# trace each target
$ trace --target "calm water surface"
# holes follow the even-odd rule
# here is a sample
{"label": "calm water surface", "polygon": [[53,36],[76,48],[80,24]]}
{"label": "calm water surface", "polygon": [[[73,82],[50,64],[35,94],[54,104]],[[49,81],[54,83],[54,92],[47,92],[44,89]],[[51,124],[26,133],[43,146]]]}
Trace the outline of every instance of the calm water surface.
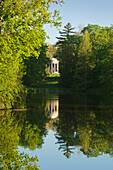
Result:
{"label": "calm water surface", "polygon": [[[27,111],[19,112],[11,112],[7,114],[7,123],[11,129],[11,135],[16,138],[18,145],[18,151],[28,153],[31,157],[37,155],[39,160],[38,165],[40,166],[40,170],[99,170],[113,170],[113,96],[103,96],[79,94],[69,93],[62,93],[57,91],[56,93],[46,91],[46,93],[40,91],[35,94],[31,94],[27,97],[26,106],[28,109]],[[4,143],[4,147],[6,147],[6,143],[3,138],[1,143]],[[7,124],[1,127],[7,128]],[[13,114],[13,120],[11,119]],[[3,128],[1,131],[5,131]],[[9,142],[12,143],[11,139]]]}

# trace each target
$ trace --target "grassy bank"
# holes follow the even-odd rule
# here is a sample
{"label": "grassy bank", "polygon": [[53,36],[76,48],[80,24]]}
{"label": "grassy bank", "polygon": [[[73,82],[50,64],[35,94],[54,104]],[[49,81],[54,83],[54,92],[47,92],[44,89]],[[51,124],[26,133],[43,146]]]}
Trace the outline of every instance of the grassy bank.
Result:
{"label": "grassy bank", "polygon": [[57,92],[60,93],[58,92],[64,93],[62,92],[68,93],[66,92],[71,93],[69,92],[74,93],[72,92],[77,93],[90,94],[95,95],[93,94],[97,95],[110,94],[111,94],[111,93],[104,89],[88,89],[85,91],[81,89],[67,88],[63,88],[60,84],[60,75],[52,75],[54,76],[49,76],[44,80],[40,83],[36,85],[33,87],[31,87],[27,88],[28,92],[45,92],[49,93],[47,92],[53,93]]}
{"label": "grassy bank", "polygon": [[59,81],[60,81],[60,77],[56,77],[52,76],[54,77],[48,77],[36,86],[38,87],[36,88],[60,88]]}
{"label": "grassy bank", "polygon": [[64,88],[60,86],[60,75],[52,75],[54,76],[49,76],[44,80],[40,83],[33,87],[30,87],[26,89],[28,90],[26,91],[36,93],[36,92],[40,92],[44,93],[42,92],[47,93],[65,93],[63,92],[68,93],[69,93],[73,90],[70,88]]}

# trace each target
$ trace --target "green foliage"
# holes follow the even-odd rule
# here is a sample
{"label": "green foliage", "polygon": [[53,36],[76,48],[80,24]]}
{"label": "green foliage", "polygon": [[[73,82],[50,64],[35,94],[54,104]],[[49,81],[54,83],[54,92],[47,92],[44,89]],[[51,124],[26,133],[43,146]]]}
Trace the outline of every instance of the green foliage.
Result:
{"label": "green foliage", "polygon": [[41,50],[40,54],[38,58],[36,58],[36,56],[29,57],[29,59],[25,59],[24,62],[25,68],[26,66],[25,72],[26,72],[24,76],[23,77],[23,83],[24,85],[32,87],[33,86],[37,86],[37,84],[45,78],[47,74],[46,72],[46,68],[48,61],[48,59],[46,57],[46,48],[48,47],[44,46],[41,49]]}
{"label": "green foliage", "polygon": [[2,45],[0,56],[0,68],[1,66],[0,73],[0,89],[1,93],[0,98],[0,108],[10,108],[12,104],[13,104],[15,100],[14,99],[15,96],[19,96],[18,95],[22,90],[21,80],[22,74],[21,70],[23,69],[23,64],[21,60],[20,61],[18,53],[16,57],[15,58],[16,52],[16,43],[18,43],[18,41],[16,37],[14,39],[12,36],[12,40],[10,40],[10,36],[4,39],[1,35],[1,38],[3,38],[1,43]]}
{"label": "green foliage", "polygon": [[74,77],[75,87],[81,89],[87,89],[88,87],[89,80],[88,79],[88,75],[91,69],[92,70],[95,66],[94,59],[92,55],[92,45],[90,40],[90,36],[87,30],[86,30],[83,35],[80,42],[78,49],[78,56],[76,65],[76,69]]}
{"label": "green foliage", "polygon": [[108,92],[112,92],[113,90],[113,31],[112,26],[110,27],[102,27],[98,25],[92,25],[88,24],[81,32],[81,33],[74,35],[71,34],[73,29],[69,23],[68,23],[63,31],[64,32],[60,32],[61,36],[56,38],[60,39],[57,43],[58,49],[55,55],[59,58],[60,64],[61,80],[62,86],[71,87],[75,87],[76,89],[77,90],[84,91],[95,88],[96,89],[101,88],[105,91]]}
{"label": "green foliage", "polygon": [[59,0],[58,1],[54,0],[35,0],[31,1],[21,0],[17,1],[17,0],[12,1],[12,0],[4,0],[0,2],[0,41],[1,45],[0,54],[0,68],[1,66],[0,75],[0,90],[1,94],[0,99],[0,108],[10,108],[13,104],[14,103],[16,98],[22,90],[21,86],[22,82],[21,81],[23,74],[23,70],[24,64],[23,59],[25,59],[29,57],[34,56],[38,58],[40,53],[40,49],[42,45],[45,40],[46,36],[45,30],[43,29],[43,25],[48,23],[53,25],[57,27],[57,26],[61,25],[61,21],[60,23],[61,18],[58,11],[56,9],[52,14],[49,10],[51,4],[54,3],[63,3],[63,1]]}
{"label": "green foliage", "polygon": [[56,57],[59,59],[60,63],[61,82],[62,86],[66,87],[70,87],[72,83],[73,79],[73,75],[75,67],[76,57],[76,53],[75,55],[76,50],[76,46],[75,44],[76,40],[76,36],[71,34],[74,34],[75,32],[71,31],[75,28],[72,28],[70,23],[69,23],[64,27],[63,32],[58,32],[62,35],[59,37],[57,37],[59,40],[56,44],[58,48],[57,47]]}
{"label": "green foliage", "polygon": [[91,33],[92,48],[92,53],[96,60],[95,61],[96,66],[93,72],[92,71],[92,76],[94,80],[95,83],[96,84],[91,86],[95,87],[95,85],[103,88],[109,92],[110,91],[112,91],[113,83],[112,85],[113,70],[112,63],[113,63],[112,59],[112,55],[113,41],[112,42],[113,36],[113,31],[109,28],[105,27],[105,28],[99,30]]}
{"label": "green foliage", "polygon": [[46,53],[46,57],[50,59],[53,58],[56,52],[56,47],[54,45],[48,44],[47,50]]}
{"label": "green foliage", "polygon": [[98,25],[94,25],[88,24],[86,27],[85,26],[81,32],[84,33],[86,30],[90,33],[98,31],[102,29],[104,27],[102,27]]}
{"label": "green foliage", "polygon": [[67,40],[70,36],[71,35],[72,35],[76,32],[71,31],[73,30],[76,29],[71,27],[71,23],[67,23],[66,27],[65,25],[63,31],[59,31],[60,35],[61,36],[56,38],[60,40],[56,43],[59,44],[61,43],[62,45],[62,41],[64,41],[67,37]]}

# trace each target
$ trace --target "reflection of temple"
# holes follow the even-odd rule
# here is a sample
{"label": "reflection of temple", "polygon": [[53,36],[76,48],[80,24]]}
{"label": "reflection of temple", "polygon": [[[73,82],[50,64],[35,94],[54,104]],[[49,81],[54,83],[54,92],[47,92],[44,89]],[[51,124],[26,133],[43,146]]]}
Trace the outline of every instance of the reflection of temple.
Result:
{"label": "reflection of temple", "polygon": [[59,99],[57,98],[53,98],[49,100],[48,100],[46,104],[47,117],[49,118],[49,122],[47,123],[46,124],[46,129],[48,130],[52,129],[55,133],[56,129],[56,128],[55,124],[60,120],[58,119],[59,113]]}
{"label": "reflection of temple", "polygon": [[48,68],[47,68],[50,73],[52,74],[56,73],[54,74],[59,74],[59,62],[56,58],[52,58],[51,60],[50,58],[50,64],[48,64]]}
{"label": "reflection of temple", "polygon": [[58,114],[59,110],[59,100],[57,99],[51,99],[49,104],[48,102],[47,109],[48,115],[49,115],[51,119],[53,119],[57,118],[59,113]]}

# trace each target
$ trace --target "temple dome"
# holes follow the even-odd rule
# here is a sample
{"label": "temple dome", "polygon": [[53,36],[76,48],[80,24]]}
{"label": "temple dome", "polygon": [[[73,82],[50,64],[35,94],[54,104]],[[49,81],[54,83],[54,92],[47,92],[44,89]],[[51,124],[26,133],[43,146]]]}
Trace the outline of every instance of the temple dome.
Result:
{"label": "temple dome", "polygon": [[55,61],[60,62],[55,58],[50,59],[51,61]]}

